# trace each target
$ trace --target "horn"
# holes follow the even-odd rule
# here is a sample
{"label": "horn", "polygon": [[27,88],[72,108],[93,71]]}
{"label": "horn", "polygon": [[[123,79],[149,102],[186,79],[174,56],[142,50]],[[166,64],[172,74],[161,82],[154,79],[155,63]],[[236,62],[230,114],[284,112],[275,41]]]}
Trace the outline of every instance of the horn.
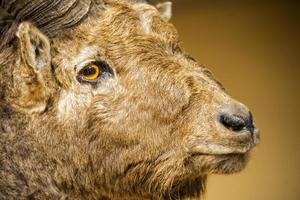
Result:
{"label": "horn", "polygon": [[[66,29],[75,26],[79,23],[84,19],[85,19],[91,9],[93,0],[0,0],[0,23],[1,43],[6,43],[10,41],[14,36],[17,27],[20,22],[25,21],[29,21],[39,28],[41,31],[49,37],[54,37],[59,34]],[[4,35],[4,39],[2,38]]]}

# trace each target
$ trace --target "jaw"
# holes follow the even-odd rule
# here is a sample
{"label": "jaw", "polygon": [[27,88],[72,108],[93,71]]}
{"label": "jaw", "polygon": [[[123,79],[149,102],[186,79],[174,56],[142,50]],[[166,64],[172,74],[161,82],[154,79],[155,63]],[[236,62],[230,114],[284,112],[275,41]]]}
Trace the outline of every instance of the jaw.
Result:
{"label": "jaw", "polygon": [[198,199],[205,191],[206,181],[207,175],[212,174],[229,174],[238,172],[244,169],[248,161],[249,153],[233,153],[231,154],[203,155],[192,155],[191,157],[187,158],[184,164],[186,168],[187,173],[185,178],[180,178],[172,183],[172,187],[168,190],[164,191],[163,198],[161,199],[168,199],[172,200],[179,199]]}

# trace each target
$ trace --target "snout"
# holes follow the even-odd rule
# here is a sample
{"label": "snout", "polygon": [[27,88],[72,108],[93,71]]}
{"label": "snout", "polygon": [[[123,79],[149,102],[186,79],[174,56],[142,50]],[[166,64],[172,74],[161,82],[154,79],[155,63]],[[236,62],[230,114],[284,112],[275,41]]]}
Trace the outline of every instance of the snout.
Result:
{"label": "snout", "polygon": [[186,149],[193,155],[229,155],[240,154],[238,155],[246,154],[255,146],[259,143],[259,132],[255,125],[252,114],[248,108],[240,102],[231,99],[224,104],[216,106],[215,113],[203,113],[198,119],[194,125],[196,128],[187,138]]}
{"label": "snout", "polygon": [[[195,166],[195,170],[200,169],[201,173],[205,172],[210,173],[230,173],[237,172],[243,169],[245,166],[249,157],[251,149],[259,143],[259,133],[253,121],[253,117],[249,109],[244,105],[235,100],[229,99],[225,104],[216,106],[215,112],[213,114],[203,115],[201,116],[209,116],[209,118],[204,119],[202,124],[204,128],[195,129],[198,131],[192,133],[187,139],[186,151],[191,155],[192,160],[191,163]],[[207,126],[207,122],[213,122]],[[205,165],[206,162],[210,164]]]}

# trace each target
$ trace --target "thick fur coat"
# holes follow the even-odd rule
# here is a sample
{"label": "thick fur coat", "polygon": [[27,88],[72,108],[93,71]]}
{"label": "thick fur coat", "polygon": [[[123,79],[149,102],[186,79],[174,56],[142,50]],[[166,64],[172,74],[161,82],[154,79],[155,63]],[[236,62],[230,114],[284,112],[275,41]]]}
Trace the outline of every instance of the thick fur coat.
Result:
{"label": "thick fur coat", "polygon": [[[231,98],[206,68],[200,65],[180,47],[177,30],[167,21],[170,17],[170,3],[161,4],[156,7],[142,1],[116,0],[77,0],[54,1],[38,0],[32,1],[0,0],[1,9],[0,92],[0,199],[173,199],[198,198],[204,189],[206,177],[212,173],[232,173],[242,170],[246,163],[250,149],[258,142],[258,134],[249,117],[249,126],[238,124],[218,115],[234,110],[237,116],[248,115],[249,111],[244,105]],[[92,80],[92,75],[100,70],[98,77]]]}

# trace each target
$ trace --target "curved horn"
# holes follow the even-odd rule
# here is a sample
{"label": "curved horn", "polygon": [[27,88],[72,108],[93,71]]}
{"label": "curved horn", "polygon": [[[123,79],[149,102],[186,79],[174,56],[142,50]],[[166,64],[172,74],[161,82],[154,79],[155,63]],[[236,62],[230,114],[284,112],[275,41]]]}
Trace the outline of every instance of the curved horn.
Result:
{"label": "curved horn", "polygon": [[[0,31],[2,40],[1,45],[10,41],[14,36],[17,27],[20,22],[25,21],[29,21],[34,24],[43,32],[49,37],[53,37],[65,30],[67,28],[73,27],[86,17],[90,10],[93,0],[0,0]],[[4,39],[2,38],[4,35]]]}

